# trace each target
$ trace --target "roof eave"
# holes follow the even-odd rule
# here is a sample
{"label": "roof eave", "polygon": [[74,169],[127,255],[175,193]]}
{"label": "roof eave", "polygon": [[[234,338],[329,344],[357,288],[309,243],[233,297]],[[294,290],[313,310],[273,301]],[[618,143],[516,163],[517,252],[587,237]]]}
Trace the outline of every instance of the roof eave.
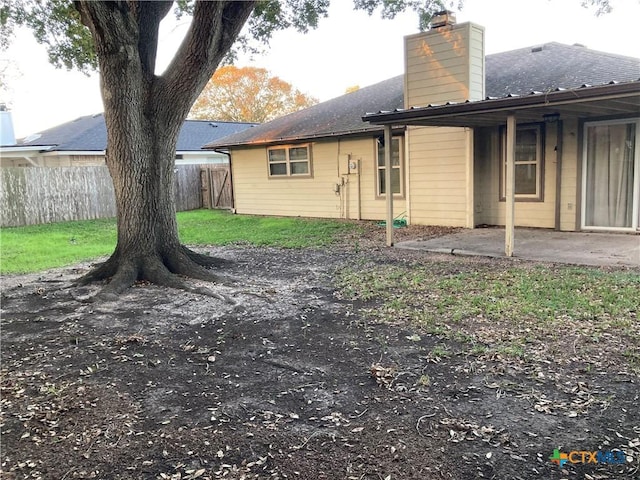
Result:
{"label": "roof eave", "polygon": [[468,101],[464,103],[455,103],[387,112],[370,113],[362,117],[363,121],[368,122],[373,125],[409,125],[413,123],[424,125],[431,120],[436,125],[441,125],[443,119],[451,119],[450,125],[456,125],[454,119],[459,116],[473,114],[494,113],[502,111],[509,112],[539,107],[547,108],[581,102],[593,99],[603,100],[630,97],[640,94],[640,80],[632,82],[609,84],[598,86],[584,86],[576,89],[539,93],[522,96],[512,96],[495,99],[489,99],[478,101]]}
{"label": "roof eave", "polygon": [[325,139],[331,139],[339,137],[348,137],[365,136],[382,131],[383,129],[377,125],[365,126],[365,128],[361,129],[327,133],[322,133],[311,135],[283,137],[268,139],[262,139],[254,141],[239,142],[233,143],[214,143],[206,145],[202,148],[209,150],[225,149],[239,147],[254,147],[261,146],[280,145],[295,142],[307,142]]}

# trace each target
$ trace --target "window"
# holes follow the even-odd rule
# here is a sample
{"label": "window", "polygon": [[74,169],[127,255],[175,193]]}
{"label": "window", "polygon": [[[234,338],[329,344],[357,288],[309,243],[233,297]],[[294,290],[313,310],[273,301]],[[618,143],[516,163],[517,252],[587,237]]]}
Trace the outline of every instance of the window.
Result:
{"label": "window", "polygon": [[[516,200],[525,200],[540,201],[544,198],[542,194],[543,160],[541,130],[539,125],[517,127],[516,132],[515,157],[515,194]],[[506,194],[506,131],[502,129],[502,140],[500,200],[505,200]]]}
{"label": "window", "polygon": [[310,159],[310,145],[298,145],[296,146],[281,146],[269,148],[267,152],[268,156],[269,177],[299,176],[311,176]]}
{"label": "window", "polygon": [[[403,188],[402,173],[403,167],[402,142],[400,137],[396,137],[392,139],[391,161],[392,168],[391,175],[391,190],[394,195],[403,195]],[[386,195],[387,189],[385,184],[386,180],[385,173],[385,147],[382,142],[378,139],[377,144],[377,196],[382,196]]]}

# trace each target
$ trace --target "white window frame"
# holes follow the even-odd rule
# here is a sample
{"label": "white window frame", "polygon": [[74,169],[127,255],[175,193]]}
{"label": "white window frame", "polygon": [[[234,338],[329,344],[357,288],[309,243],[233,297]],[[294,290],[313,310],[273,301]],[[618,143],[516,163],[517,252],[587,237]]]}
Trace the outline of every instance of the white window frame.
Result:
{"label": "white window frame", "polygon": [[[583,125],[582,171],[581,188],[581,204],[580,227],[585,230],[600,231],[609,231],[632,232],[636,231],[640,229],[640,117],[618,119],[586,122]],[[634,189],[632,203],[632,223],[631,227],[621,227],[591,226],[585,224],[586,216],[587,175],[588,141],[587,131],[589,127],[601,125],[612,125],[627,124],[630,123],[635,123],[636,127],[635,138],[636,142],[634,156],[634,177],[633,181]]]}
{"label": "white window frame", "polygon": [[[305,144],[279,145],[276,146],[268,147],[266,152],[267,162],[267,172],[269,178],[308,178],[312,176],[312,165],[311,144]],[[305,147],[307,151],[307,156],[306,160],[301,160],[297,159],[291,160],[290,153],[292,149],[300,149]],[[292,173],[291,163],[307,163],[307,172],[303,173]],[[284,160],[272,162],[270,152],[276,150],[284,150],[285,154]],[[278,164],[285,165],[285,173],[275,174],[272,173],[271,166]]]}
{"label": "white window frame", "polygon": [[[404,181],[405,158],[404,157],[404,136],[392,136],[392,144],[396,141],[398,142],[399,154],[399,163],[396,167],[392,165],[392,169],[397,169],[399,172],[399,180],[400,192],[393,193],[394,198],[404,198],[405,194]],[[379,152],[380,142],[377,138],[375,145],[375,165],[376,171],[375,180],[376,184],[375,186],[376,198],[386,198],[386,193],[381,193],[381,181],[384,177],[386,168],[385,165],[380,165]]]}
{"label": "white window frame", "polygon": [[[532,194],[514,193],[515,200],[518,201],[544,202],[544,155],[543,130],[541,124],[525,124],[517,126],[516,131],[533,130],[536,132],[536,161],[521,161],[515,160],[515,166],[522,165],[536,165],[536,192]],[[506,131],[503,127],[500,131],[501,144],[500,165],[500,190],[499,201],[505,201],[506,197]],[[514,184],[514,192],[517,191]]]}

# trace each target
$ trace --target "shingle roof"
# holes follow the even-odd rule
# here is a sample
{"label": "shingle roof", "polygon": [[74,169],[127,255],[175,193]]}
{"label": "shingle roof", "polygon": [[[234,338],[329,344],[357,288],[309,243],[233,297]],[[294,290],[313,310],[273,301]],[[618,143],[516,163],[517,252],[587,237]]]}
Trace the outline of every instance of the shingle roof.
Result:
{"label": "shingle roof", "polygon": [[[75,120],[59,125],[22,139],[18,144],[26,146],[54,145],[53,151],[104,151],[106,147],[106,128],[103,113],[80,117]],[[253,123],[204,121],[196,120],[186,120],[180,132],[177,144],[176,151],[200,151],[205,144],[241,131],[257,125]]]}
{"label": "shingle roof", "polygon": [[362,121],[362,113],[379,110],[382,104],[387,105],[392,109],[404,107],[403,80],[403,74],[378,83],[284,116],[258,126],[253,129],[229,136],[211,143],[205,147],[209,148],[245,144],[259,144],[325,137],[337,135],[359,134],[371,131],[379,131],[380,127],[371,125]]}
{"label": "shingle roof", "polygon": [[258,144],[295,139],[325,137],[336,135],[355,134],[370,131],[377,131],[381,128],[364,123],[357,113],[368,111],[372,108],[378,108],[383,98],[385,103],[399,108],[403,106],[403,76],[401,75],[376,84],[336,98],[284,116],[256,127],[250,131],[244,131],[221,140],[210,143],[207,147],[252,143]]}
{"label": "shingle roof", "polygon": [[[626,82],[640,79],[640,59],[591,50],[579,45],[568,45],[552,42],[544,44],[485,56],[485,94],[490,97],[499,97],[528,94],[532,91],[548,91],[558,88],[574,88],[586,84],[603,84],[612,81]],[[249,144],[262,144],[379,131],[381,127],[362,122],[362,118],[367,112],[390,111],[404,108],[403,80],[404,76],[400,75],[376,84],[336,98],[258,126],[253,129],[212,142],[207,147],[220,147]]]}
{"label": "shingle roof", "polygon": [[634,81],[640,78],[640,59],[592,50],[580,45],[567,45],[555,42],[486,56],[485,60],[486,72],[486,95],[492,97],[502,97],[512,94],[524,95],[533,91],[546,92],[561,88],[576,88],[584,84],[599,85],[613,81],[620,82]]}

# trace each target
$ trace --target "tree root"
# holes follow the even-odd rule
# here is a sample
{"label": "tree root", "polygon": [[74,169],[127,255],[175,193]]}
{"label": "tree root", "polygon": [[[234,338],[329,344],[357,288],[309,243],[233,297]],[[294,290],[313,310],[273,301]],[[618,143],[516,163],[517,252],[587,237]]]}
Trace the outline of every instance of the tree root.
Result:
{"label": "tree root", "polygon": [[233,264],[233,261],[219,257],[215,257],[198,253],[184,246],[181,246],[182,253],[186,255],[191,260],[201,266],[206,267],[214,267],[221,268]]}
{"label": "tree root", "polygon": [[144,280],[165,287],[173,288],[218,299],[232,305],[238,305],[232,298],[204,287],[196,287],[188,284],[184,278],[190,278],[229,286],[236,282],[231,278],[218,276],[202,265],[219,266],[232,264],[229,260],[199,254],[188,249],[183,246],[170,252],[164,255],[152,255],[133,258],[123,258],[117,248],[114,253],[107,261],[98,266],[75,282],[75,286],[85,286],[90,283],[108,280],[107,284],[94,296],[93,301],[116,301],[119,295],[129,288],[137,281]]}
{"label": "tree root", "polygon": [[[158,285],[208,296],[219,299],[229,304],[236,305],[235,301],[227,296],[203,287],[195,287],[187,284],[184,280],[174,273],[171,272],[164,264],[159,261],[151,261],[144,270],[143,268],[143,273],[146,279]],[[216,276],[199,267],[195,271],[191,271],[188,276],[199,279],[206,280],[214,279],[218,284],[220,279]],[[200,272],[207,275],[201,275],[207,278],[201,278]]]}

